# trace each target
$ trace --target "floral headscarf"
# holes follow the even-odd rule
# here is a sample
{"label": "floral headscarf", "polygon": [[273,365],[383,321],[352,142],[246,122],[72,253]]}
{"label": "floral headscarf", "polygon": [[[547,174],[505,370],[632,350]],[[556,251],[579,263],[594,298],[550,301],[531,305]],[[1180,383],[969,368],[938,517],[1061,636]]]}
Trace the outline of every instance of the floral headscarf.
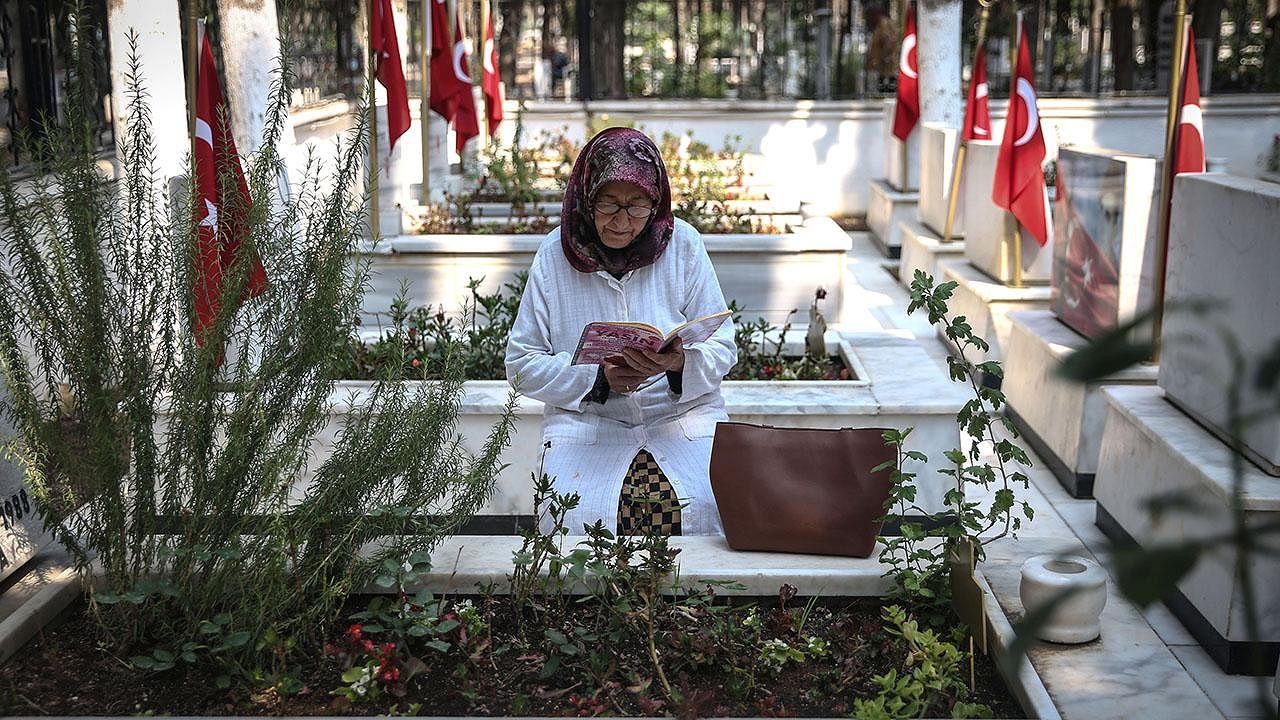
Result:
{"label": "floral headscarf", "polygon": [[[645,134],[631,128],[613,127],[600,132],[586,144],[575,162],[566,190],[562,208],[560,231],[561,245],[567,260],[577,271],[590,273],[605,270],[617,276],[656,262],[670,241],[674,227],[668,176],[657,147]],[[596,230],[592,208],[596,195],[603,186],[612,181],[628,182],[639,186],[654,204],[654,211],[645,227],[626,248],[610,249],[602,243]]]}

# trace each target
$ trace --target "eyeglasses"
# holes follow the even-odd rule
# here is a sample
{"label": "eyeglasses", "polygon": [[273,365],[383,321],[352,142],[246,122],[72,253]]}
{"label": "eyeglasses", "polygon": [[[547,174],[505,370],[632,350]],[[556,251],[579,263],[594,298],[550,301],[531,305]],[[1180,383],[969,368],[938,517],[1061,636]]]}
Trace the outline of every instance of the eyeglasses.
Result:
{"label": "eyeglasses", "polygon": [[597,214],[608,216],[614,215],[624,208],[629,216],[636,219],[644,219],[649,217],[653,213],[654,208],[648,206],[638,205],[620,205],[616,203],[608,202],[600,202],[594,204],[594,209]]}

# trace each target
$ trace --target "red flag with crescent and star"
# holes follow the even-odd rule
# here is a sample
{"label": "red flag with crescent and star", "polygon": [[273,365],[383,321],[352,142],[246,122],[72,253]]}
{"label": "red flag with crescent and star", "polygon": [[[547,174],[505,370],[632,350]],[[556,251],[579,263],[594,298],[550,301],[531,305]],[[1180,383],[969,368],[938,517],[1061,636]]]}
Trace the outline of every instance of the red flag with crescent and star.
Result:
{"label": "red flag with crescent and star", "polygon": [[456,148],[460,154],[468,139],[479,135],[479,129],[464,43],[462,38],[460,20],[454,25],[452,33],[448,7],[445,0],[433,0],[432,5],[432,19],[431,82],[429,107],[455,126]]}
{"label": "red flag with crescent and star", "polygon": [[387,106],[388,156],[398,138],[410,128],[410,117],[407,90],[392,11],[391,0],[375,0],[373,6],[372,29],[370,40],[376,59],[376,78],[387,90]]}
{"label": "red flag with crescent and star", "polygon": [[489,137],[495,135],[498,126],[504,117],[502,91],[499,73],[499,65],[495,37],[492,10],[487,14],[487,22],[484,31],[484,37],[482,53],[483,65],[482,88],[485,98],[487,124]]}
{"label": "red flag with crescent and star", "polygon": [[200,32],[200,56],[197,70],[196,109],[194,148],[194,220],[196,227],[196,254],[192,288],[194,303],[193,329],[196,342],[203,347],[206,334],[216,323],[225,300],[226,283],[237,262],[249,262],[241,296],[235,304],[263,293],[267,286],[267,277],[260,259],[250,246],[248,235],[248,216],[252,207],[252,201],[227,119],[228,113],[208,37]]}
{"label": "red flag with crescent and star", "polygon": [[1025,30],[1020,27],[1017,60],[1003,138],[996,164],[992,191],[994,204],[1010,211],[1043,247],[1048,243],[1049,233],[1046,214],[1047,192],[1042,167],[1047,152],[1040,123],[1034,81],[1034,70],[1030,57]]}
{"label": "red flag with crescent and star", "polygon": [[966,142],[972,140],[991,140],[991,122],[989,106],[989,87],[986,74],[985,45],[981,45],[976,48],[962,128],[961,140]]}
{"label": "red flag with crescent and star", "polygon": [[1206,163],[1197,62],[1192,29],[1188,25],[1184,45],[1186,52],[1183,67],[1182,101],[1179,106],[1178,121],[1175,127],[1175,133],[1172,174],[1206,172]]}
{"label": "red flag with crescent and star", "polygon": [[900,140],[905,141],[917,124],[920,113],[918,78],[919,69],[917,43],[916,4],[909,3],[900,52],[899,69],[897,82],[895,114],[892,133]]}

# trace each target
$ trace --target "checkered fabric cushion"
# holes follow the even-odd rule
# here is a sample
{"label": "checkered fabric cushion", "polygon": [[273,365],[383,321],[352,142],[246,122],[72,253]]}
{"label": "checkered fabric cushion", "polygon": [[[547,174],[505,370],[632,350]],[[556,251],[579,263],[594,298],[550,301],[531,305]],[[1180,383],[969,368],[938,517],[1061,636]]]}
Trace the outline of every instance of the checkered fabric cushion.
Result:
{"label": "checkered fabric cushion", "polygon": [[679,501],[673,488],[654,458],[647,450],[641,449],[634,458],[624,482],[619,501],[617,529],[619,535],[636,535],[654,532],[671,536],[681,535],[681,525]]}

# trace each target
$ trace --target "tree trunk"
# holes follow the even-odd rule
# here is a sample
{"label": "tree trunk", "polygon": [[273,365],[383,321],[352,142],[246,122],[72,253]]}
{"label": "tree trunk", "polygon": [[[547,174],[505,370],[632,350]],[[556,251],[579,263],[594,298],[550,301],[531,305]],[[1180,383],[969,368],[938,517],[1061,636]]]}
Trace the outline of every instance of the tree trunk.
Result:
{"label": "tree trunk", "polygon": [[1096,95],[1101,92],[1101,68],[1103,29],[1104,9],[1103,0],[1092,0],[1092,6],[1089,25],[1089,39],[1088,70],[1086,76],[1086,90]]}
{"label": "tree trunk", "polygon": [[554,52],[555,29],[552,20],[554,16],[555,8],[554,0],[542,0],[542,10],[540,34],[540,58],[545,59],[550,59]]}
{"label": "tree trunk", "polygon": [[517,43],[522,29],[524,13],[524,0],[508,0],[497,5],[500,9],[502,20],[501,32],[498,37],[499,71],[502,78],[509,88],[516,88],[516,63]]}
{"label": "tree trunk", "polygon": [[681,0],[671,0],[673,22],[672,33],[674,52],[674,59],[672,69],[672,87],[674,94],[680,95],[683,71],[683,61],[681,27]]}
{"label": "tree trunk", "polygon": [[[1217,50],[1219,42],[1220,18],[1224,4],[1223,0],[1194,0],[1188,9],[1189,12],[1194,12],[1193,23],[1194,32],[1197,38],[1210,40],[1210,50],[1204,58],[1198,58],[1201,62],[1216,65]],[[1236,32],[1237,37],[1245,30],[1241,25],[1237,25]]]}
{"label": "tree trunk", "polygon": [[1134,59],[1134,41],[1133,24],[1136,7],[1136,0],[1113,0],[1111,11],[1112,23],[1112,53],[1115,76],[1115,91],[1131,91],[1136,89],[1136,73]]}
{"label": "tree trunk", "polygon": [[615,0],[607,3],[592,3],[589,11],[591,28],[590,43],[592,83],[592,97],[598,99],[622,99],[626,97],[625,57],[625,22],[627,6],[626,0]]}

